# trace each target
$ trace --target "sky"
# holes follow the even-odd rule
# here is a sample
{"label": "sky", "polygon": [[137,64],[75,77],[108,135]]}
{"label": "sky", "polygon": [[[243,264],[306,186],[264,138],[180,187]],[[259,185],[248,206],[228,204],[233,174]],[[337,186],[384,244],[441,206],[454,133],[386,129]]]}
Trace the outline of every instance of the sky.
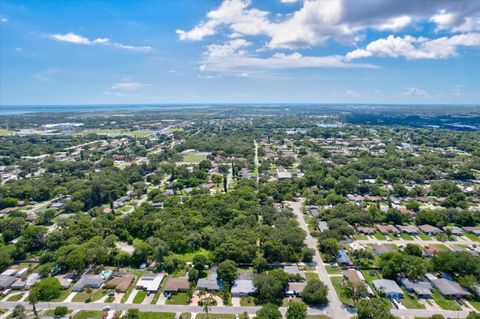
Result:
{"label": "sky", "polygon": [[469,0],[227,0],[51,1],[0,1],[0,105],[9,105],[187,103],[379,103],[474,104],[480,103],[480,1]]}

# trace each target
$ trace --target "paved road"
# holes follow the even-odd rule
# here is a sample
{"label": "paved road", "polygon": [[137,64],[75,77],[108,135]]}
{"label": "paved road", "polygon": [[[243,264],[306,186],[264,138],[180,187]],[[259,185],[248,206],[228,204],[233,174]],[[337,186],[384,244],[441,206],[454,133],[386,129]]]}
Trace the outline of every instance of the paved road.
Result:
{"label": "paved road", "polygon": [[456,240],[458,241],[444,241],[446,242],[435,240],[405,240],[401,239],[389,241],[388,240],[368,239],[364,239],[360,240],[355,240],[354,243],[363,244],[408,244],[408,243],[412,244],[427,245],[442,244],[447,246],[466,245],[478,244],[478,242],[470,241]]}
{"label": "paved road", "polygon": [[326,314],[333,318],[347,318],[351,316],[340,301],[337,295],[331,280],[327,272],[324,264],[320,256],[317,246],[317,240],[310,235],[307,225],[305,221],[304,216],[301,210],[304,201],[303,200],[300,202],[289,202],[296,216],[300,226],[306,233],[306,237],[305,242],[308,247],[315,250],[314,260],[316,264],[316,270],[318,274],[321,281],[329,287],[328,293],[328,297],[329,303],[324,310]]}
{"label": "paved road", "polygon": [[256,172],[257,172],[256,179],[256,183],[258,186],[259,182],[259,173],[258,169],[259,165],[258,154],[258,145],[256,141],[257,140],[254,140],[255,152],[254,163]]}
{"label": "paved road", "polygon": [[[44,310],[53,309],[58,306],[66,306],[73,311],[86,310],[93,310],[102,311],[107,305],[112,310],[125,311],[131,308],[135,308],[145,312],[169,312],[180,313],[184,312],[195,313],[202,313],[204,307],[183,305],[169,305],[147,304],[123,304],[101,303],[87,303],[73,302],[69,303],[55,302],[45,303],[47,302],[37,303],[37,310]],[[430,317],[434,314],[440,314],[447,318],[464,318],[468,315],[468,311],[429,310],[421,309],[406,309],[402,310],[392,309],[392,315],[404,317]],[[249,314],[255,314],[261,307],[254,306],[250,307],[220,306],[213,306],[210,311],[211,313],[232,314],[239,314],[246,312]],[[0,309],[12,309],[17,305],[22,305],[27,309],[32,309],[31,304],[24,302],[0,302]],[[308,313],[311,315],[323,314],[325,311],[321,309],[308,308]],[[347,318],[352,316],[345,311],[345,315],[340,314],[334,319],[341,318]],[[281,307],[280,310],[284,315],[287,309],[286,307]]]}

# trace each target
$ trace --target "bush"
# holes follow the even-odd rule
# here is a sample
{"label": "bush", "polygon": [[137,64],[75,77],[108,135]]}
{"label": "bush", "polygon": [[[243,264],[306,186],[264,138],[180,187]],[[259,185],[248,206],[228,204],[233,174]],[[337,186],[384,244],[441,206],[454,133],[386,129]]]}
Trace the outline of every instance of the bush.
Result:
{"label": "bush", "polygon": [[63,316],[67,315],[68,311],[68,308],[65,306],[59,306],[54,309],[54,315],[57,316]]}

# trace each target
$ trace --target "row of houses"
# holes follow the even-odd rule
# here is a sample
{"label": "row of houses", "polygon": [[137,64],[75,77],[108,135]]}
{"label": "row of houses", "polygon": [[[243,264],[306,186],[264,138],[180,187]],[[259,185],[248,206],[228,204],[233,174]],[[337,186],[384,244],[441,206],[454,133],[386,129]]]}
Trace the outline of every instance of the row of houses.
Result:
{"label": "row of houses", "polygon": [[406,233],[410,235],[417,235],[422,232],[428,235],[432,236],[437,235],[441,233],[447,232],[458,236],[462,236],[464,232],[471,233],[476,235],[480,235],[480,226],[474,227],[464,227],[462,228],[454,226],[446,226],[441,229],[437,227],[427,224],[417,226],[413,225],[375,225],[374,227],[364,226],[360,226],[356,227],[357,232],[361,234],[368,235],[373,235],[377,231],[384,235],[392,234],[393,235],[398,235],[401,233]]}

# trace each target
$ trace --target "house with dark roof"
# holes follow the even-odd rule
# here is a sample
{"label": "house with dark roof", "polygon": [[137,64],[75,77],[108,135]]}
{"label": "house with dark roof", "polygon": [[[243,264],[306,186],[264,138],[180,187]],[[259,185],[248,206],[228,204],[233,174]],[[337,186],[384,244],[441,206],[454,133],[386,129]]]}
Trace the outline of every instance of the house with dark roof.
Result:
{"label": "house with dark roof", "polygon": [[407,278],[401,278],[400,281],[401,284],[407,292],[412,292],[420,298],[423,298],[428,299],[432,297],[432,287],[431,283],[430,283],[426,281],[414,281]]}
{"label": "house with dark roof", "polygon": [[375,245],[374,250],[375,254],[381,256],[391,252],[395,252],[396,250],[392,247],[388,245],[384,244],[379,244],[381,245]]}
{"label": "house with dark roof", "polygon": [[392,234],[395,235],[399,234],[400,232],[395,226],[391,225],[376,225],[377,230],[384,235]]}
{"label": "house with dark roof", "polygon": [[433,286],[444,296],[446,297],[460,299],[462,298],[470,295],[470,293],[460,286],[458,283],[448,279],[444,278],[440,278],[432,281]]}
{"label": "house with dark roof", "polygon": [[375,228],[371,227],[363,226],[358,226],[357,229],[358,233],[368,235],[373,235],[375,232]]}
{"label": "house with dark roof", "polygon": [[303,294],[303,292],[307,284],[306,282],[290,282],[287,287],[286,291],[286,295],[288,296],[292,296],[301,297]]}
{"label": "house with dark roof", "polygon": [[454,226],[445,226],[447,227],[443,227],[443,229],[445,232],[449,232],[454,235],[457,236],[462,236],[463,234],[463,230],[461,228]]}
{"label": "house with dark roof", "polygon": [[170,278],[165,286],[164,293],[168,294],[169,293],[187,292],[188,291],[190,287],[190,283],[187,278],[182,277],[184,278]]}
{"label": "house with dark roof", "polygon": [[197,289],[200,290],[217,291],[223,288],[224,284],[223,280],[218,279],[217,268],[218,267],[212,267],[209,274],[207,278],[200,278],[197,283]]}
{"label": "house with dark roof", "polygon": [[85,275],[80,278],[80,280],[73,286],[72,291],[76,292],[80,292],[84,290],[86,288],[90,288],[95,289],[101,287],[104,281],[103,279],[104,278],[99,275]]}
{"label": "house with dark roof", "polygon": [[419,228],[413,225],[405,225],[407,226],[400,225],[395,226],[400,230],[400,232],[409,234],[410,235],[418,235],[420,231]]}
{"label": "house with dark roof", "polygon": [[443,232],[442,230],[437,227],[428,224],[424,224],[419,226],[419,229],[426,234],[431,236],[433,235],[437,235]]}
{"label": "house with dark roof", "polygon": [[132,274],[126,274],[114,273],[109,281],[106,282],[106,288],[109,289],[114,289],[118,292],[126,292],[130,287],[134,281],[136,277]]}

